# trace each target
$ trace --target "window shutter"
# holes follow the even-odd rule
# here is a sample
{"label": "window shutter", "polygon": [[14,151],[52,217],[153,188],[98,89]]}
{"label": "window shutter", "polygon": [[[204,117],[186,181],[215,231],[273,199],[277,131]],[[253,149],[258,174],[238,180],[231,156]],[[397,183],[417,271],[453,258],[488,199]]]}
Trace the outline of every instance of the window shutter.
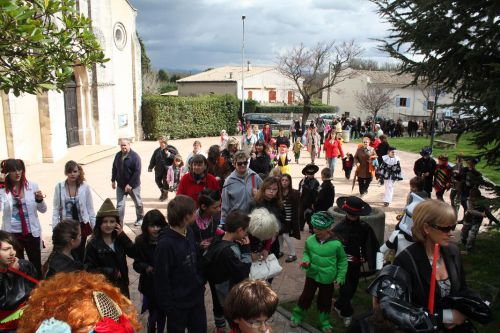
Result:
{"label": "window shutter", "polygon": [[423,110],[426,111],[427,109],[428,102],[426,99],[423,103]]}
{"label": "window shutter", "polygon": [[400,99],[401,98],[397,97],[395,99],[395,106],[398,107],[400,106]]}
{"label": "window shutter", "polygon": [[410,98],[406,98],[406,105],[404,106],[409,107],[410,107]]}

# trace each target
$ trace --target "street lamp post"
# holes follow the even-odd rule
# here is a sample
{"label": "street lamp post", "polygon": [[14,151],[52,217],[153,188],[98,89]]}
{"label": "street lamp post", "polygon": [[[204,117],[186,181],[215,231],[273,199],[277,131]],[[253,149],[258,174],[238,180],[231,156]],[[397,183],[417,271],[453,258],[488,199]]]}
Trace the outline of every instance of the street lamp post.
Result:
{"label": "street lamp post", "polygon": [[242,56],[241,75],[241,90],[242,100],[241,104],[242,112],[242,119],[245,111],[244,108],[244,103],[245,98],[244,93],[244,56],[245,36],[245,20],[246,16],[244,14],[242,17]]}

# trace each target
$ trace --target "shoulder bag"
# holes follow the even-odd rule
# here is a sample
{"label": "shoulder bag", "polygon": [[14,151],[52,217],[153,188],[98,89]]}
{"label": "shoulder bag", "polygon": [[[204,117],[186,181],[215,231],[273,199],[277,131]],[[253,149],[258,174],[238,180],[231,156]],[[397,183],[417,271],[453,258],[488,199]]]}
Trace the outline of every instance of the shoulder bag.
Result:
{"label": "shoulder bag", "polygon": [[274,254],[269,254],[266,260],[260,260],[252,263],[250,271],[250,279],[259,280],[265,280],[276,277],[281,273],[282,269],[278,261],[278,260]]}

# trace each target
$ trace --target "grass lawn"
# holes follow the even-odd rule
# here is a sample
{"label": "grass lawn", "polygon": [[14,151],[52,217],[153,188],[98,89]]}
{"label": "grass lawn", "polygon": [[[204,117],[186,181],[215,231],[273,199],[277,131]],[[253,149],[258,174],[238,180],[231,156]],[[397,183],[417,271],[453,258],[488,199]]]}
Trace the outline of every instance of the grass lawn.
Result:
{"label": "grass lawn", "polygon": [[[487,325],[483,325],[474,323],[478,331],[484,333],[495,333],[499,331],[500,323],[500,300],[498,296],[500,289],[500,265],[496,264],[492,265],[492,261],[496,262],[500,253],[500,229],[497,227],[486,233],[481,234],[476,243],[476,248],[474,253],[462,257],[468,285],[472,289],[480,293],[483,298],[492,302],[492,307],[495,320]],[[357,291],[353,300],[353,305],[355,309],[355,314],[361,314],[368,311],[371,307],[371,296],[367,294],[365,290],[368,285],[362,278]],[[331,311],[330,320],[334,327],[333,331],[337,333],[342,333],[346,332],[341,319],[337,315],[335,311]],[[318,327],[317,318],[317,310],[314,302],[307,314],[305,321],[314,327]],[[291,301],[280,304],[286,309],[291,312],[296,303]]]}
{"label": "grass lawn", "polygon": [[[465,133],[460,139],[457,144],[457,149],[453,148],[447,149],[434,147],[433,152],[433,156],[436,157],[442,154],[448,155],[450,163],[454,163],[456,155],[461,152],[466,156],[474,156],[478,154],[478,148],[471,143],[472,133]],[[404,151],[419,153],[422,147],[430,145],[430,137],[426,138],[427,137],[403,137],[401,138],[389,138],[389,143],[394,146],[399,150]],[[485,161],[481,160],[477,166],[477,169],[486,177],[495,183],[500,185],[500,172],[495,170],[491,167],[487,167]]]}

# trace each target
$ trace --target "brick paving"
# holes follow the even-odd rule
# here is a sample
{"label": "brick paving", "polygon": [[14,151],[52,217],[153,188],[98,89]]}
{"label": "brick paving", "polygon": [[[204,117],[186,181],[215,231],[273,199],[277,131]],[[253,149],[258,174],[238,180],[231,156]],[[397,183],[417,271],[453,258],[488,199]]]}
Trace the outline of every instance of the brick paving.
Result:
{"label": "brick paving", "polygon": [[[47,213],[40,215],[43,228],[43,236],[46,247],[43,251],[43,261],[47,257],[51,247],[51,226],[53,193],[56,183],[64,179],[64,163],[71,158],[77,161],[85,160],[84,170],[87,181],[92,189],[95,210],[97,211],[105,198],[110,197],[116,204],[116,195],[110,184],[112,162],[114,154],[119,150],[118,145],[114,151],[108,146],[79,146],[70,149],[66,158],[54,164],[36,164],[27,166],[27,179],[38,183],[40,188],[46,195],[46,200],[49,207]],[[409,179],[413,177],[413,163],[420,155],[404,152],[396,152],[400,158],[403,171],[404,180],[399,182],[395,186],[393,203],[388,207],[383,207],[383,197],[384,187],[372,182],[368,194],[363,198],[373,207],[381,208],[386,214],[386,235],[393,230],[396,220],[396,215],[403,210],[407,194],[409,190]],[[297,299],[301,292],[305,276],[298,266],[302,255],[304,240],[308,237],[308,232],[303,232],[301,240],[295,240],[299,260],[293,263],[285,263],[282,258],[283,273],[273,281],[273,288],[279,295],[281,301]],[[143,141],[132,143],[132,149],[139,153],[142,159],[142,195],[145,211],[156,208],[165,213],[167,203],[158,201],[159,191],[154,182],[154,173],[148,173],[147,168],[152,152],[158,147],[157,142]],[[352,179],[348,180],[344,177],[340,159],[335,172],[333,183],[336,191],[336,197],[347,195],[360,195],[356,186],[352,191]],[[126,208],[125,222],[127,234],[133,239],[140,233],[140,228],[134,227],[135,213],[133,202],[129,198]],[[291,170],[294,188],[298,188],[298,183],[302,177],[301,170],[310,161],[309,154],[303,149],[299,164],[291,163]],[[137,290],[138,276],[133,269],[129,259],[129,268],[131,299],[140,310],[141,298]],[[281,314],[276,314],[273,323],[273,332],[307,332],[300,328],[293,329],[289,327],[288,322]],[[184,158],[191,151],[193,139],[172,140],[168,143],[176,146]],[[209,332],[214,330],[210,292],[207,289],[206,298]],[[219,138],[201,138],[202,149],[206,151],[211,145],[219,143]],[[350,152],[354,154],[356,147],[360,140],[353,142],[345,143],[343,147],[344,152]],[[321,169],[327,165],[323,155],[315,161]],[[141,318],[144,323],[148,314],[143,314]],[[287,250],[285,245],[285,255]]]}

